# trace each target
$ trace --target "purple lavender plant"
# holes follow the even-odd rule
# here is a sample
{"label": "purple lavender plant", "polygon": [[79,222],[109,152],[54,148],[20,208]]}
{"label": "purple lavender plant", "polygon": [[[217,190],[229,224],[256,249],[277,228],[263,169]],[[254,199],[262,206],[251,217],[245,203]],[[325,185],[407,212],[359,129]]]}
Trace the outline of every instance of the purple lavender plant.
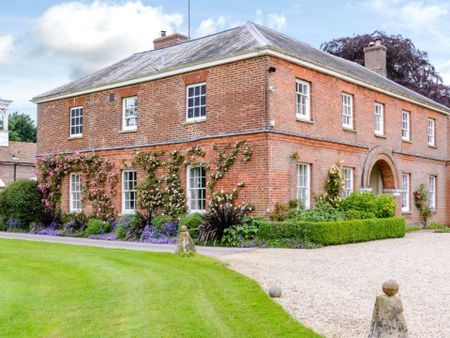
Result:
{"label": "purple lavender plant", "polygon": [[158,244],[172,244],[176,241],[169,236],[168,236],[164,233],[159,231],[155,231],[155,228],[151,226],[146,226],[144,229],[143,233],[142,233],[140,241],[145,243]]}
{"label": "purple lavender plant", "polygon": [[7,222],[7,231],[10,232],[14,232],[23,231],[25,230],[25,226],[23,222],[17,219],[10,218]]}
{"label": "purple lavender plant", "polygon": [[162,225],[161,229],[161,233],[162,232],[166,234],[170,237],[173,237],[177,235],[178,229],[178,222],[174,221],[170,221]]}

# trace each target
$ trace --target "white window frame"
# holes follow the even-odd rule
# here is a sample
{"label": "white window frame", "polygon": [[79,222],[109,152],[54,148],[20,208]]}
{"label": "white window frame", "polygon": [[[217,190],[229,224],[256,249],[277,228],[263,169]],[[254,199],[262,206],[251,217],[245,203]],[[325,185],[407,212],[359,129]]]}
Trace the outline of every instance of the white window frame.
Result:
{"label": "white window frame", "polygon": [[410,183],[411,178],[411,174],[407,173],[402,173],[402,198],[401,203],[402,201],[401,207],[401,211],[404,212],[410,212],[410,194],[411,194],[410,190],[410,186],[411,182]]}
{"label": "white window frame", "polygon": [[428,145],[431,146],[435,146],[436,144],[435,136],[436,134],[436,123],[435,119],[432,118],[428,118]]}
{"label": "white window frame", "polygon": [[354,192],[354,169],[350,167],[344,167],[342,172],[342,176],[344,185],[343,198],[347,198],[350,194]]}
{"label": "white window frame", "polygon": [[382,136],[384,135],[384,104],[376,102],[374,105],[375,125],[375,135]]}
{"label": "white window frame", "polygon": [[[137,96],[129,96],[131,97],[126,97],[122,98],[122,130],[124,131],[128,131],[137,130]],[[127,125],[128,120],[132,120],[133,118],[135,122],[135,125]],[[127,104],[132,101],[134,101],[134,103],[130,105]],[[134,113],[127,116],[127,114],[131,112]]]}
{"label": "white window frame", "polygon": [[343,93],[342,96],[342,124],[343,128],[350,129],[354,129],[354,124],[353,99],[353,95],[345,93]]}
{"label": "white window frame", "polygon": [[[137,171],[135,170],[123,170],[122,173],[122,214],[134,214],[137,209],[137,192],[136,188],[137,182]],[[135,177],[134,181],[134,185],[133,189],[129,189],[128,186],[127,182],[132,182],[127,175],[131,174],[129,173],[134,173]],[[134,193],[134,204],[134,208],[130,208],[129,205],[127,207],[127,202],[129,202],[133,201],[133,199],[126,194]]]}
{"label": "white window frame", "polygon": [[429,199],[428,204],[429,202],[429,206],[432,210],[436,210],[436,196],[437,180],[437,176],[433,175],[430,175],[429,178]]}
{"label": "white window frame", "polygon": [[296,118],[300,120],[309,121],[311,120],[310,101],[310,89],[311,87],[309,82],[302,80],[296,80]]}
{"label": "white window frame", "polygon": [[69,208],[70,212],[81,212],[82,210],[82,179],[81,174],[77,173],[71,173],[69,177]]}
{"label": "white window frame", "polygon": [[[186,183],[187,199],[188,209],[189,213],[203,213],[206,209],[206,190],[207,186],[206,181],[206,170],[204,166],[202,165],[196,165],[194,166],[187,166],[186,169]],[[205,185],[204,187],[195,187],[191,186],[191,170],[196,169],[198,168],[202,168],[204,173],[204,177]],[[193,199],[192,194],[193,196],[193,190],[199,190],[197,191],[203,190],[203,198],[200,197],[196,199],[199,201],[200,204],[203,199],[203,204],[204,208],[192,208],[191,205]]]}
{"label": "white window frame", "polygon": [[[206,99],[207,91],[206,82],[200,82],[202,83],[198,83],[186,86],[186,121],[192,122],[193,121],[201,121],[206,120]],[[195,94],[195,89],[196,87],[200,87],[200,94],[198,95]],[[189,89],[190,89],[193,88],[194,92],[194,96],[189,96]],[[194,103],[192,107],[189,106],[189,99],[193,98],[194,102]],[[193,112],[193,117],[189,117],[189,110],[191,107],[194,111]],[[195,108],[199,109],[200,116],[195,116]],[[205,92],[203,95],[201,92],[201,87],[205,85]],[[199,97],[199,102],[200,101],[198,105],[195,104],[195,99]],[[204,115],[202,115],[202,108],[204,108]],[[204,97],[204,103],[201,102],[203,97]]]}
{"label": "white window frame", "polygon": [[[305,208],[308,209],[311,207],[311,164],[307,163],[297,163],[297,177],[296,196],[298,201],[302,202]],[[301,167],[306,175],[306,179],[302,179],[304,178],[300,177],[305,175],[301,175]]]}
{"label": "white window frame", "polygon": [[8,124],[6,109],[4,109],[0,108],[0,122],[2,122],[2,125],[0,125],[0,131],[7,131],[8,129],[7,123]]}
{"label": "white window frame", "polygon": [[[83,133],[83,117],[84,113],[82,105],[77,107],[71,107],[69,113],[69,131],[70,137],[82,137]],[[79,128],[79,132],[76,132],[72,133],[72,128]],[[77,112],[81,113],[78,116],[74,117],[72,113]],[[74,123],[75,119],[79,119],[79,123],[75,124]]]}
{"label": "white window frame", "polygon": [[410,112],[406,111],[402,111],[402,120],[401,118],[402,124],[402,140],[406,141],[410,141],[411,137],[410,132]]}

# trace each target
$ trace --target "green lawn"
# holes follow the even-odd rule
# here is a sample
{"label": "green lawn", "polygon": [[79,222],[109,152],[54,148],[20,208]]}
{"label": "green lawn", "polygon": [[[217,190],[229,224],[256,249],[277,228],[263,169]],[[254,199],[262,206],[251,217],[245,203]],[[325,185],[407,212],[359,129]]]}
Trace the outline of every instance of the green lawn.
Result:
{"label": "green lawn", "polygon": [[221,262],[201,256],[185,258],[169,254],[106,249],[13,240],[0,240],[0,337],[208,337],[319,337],[295,321],[277,304],[271,300],[255,282],[226,268]]}

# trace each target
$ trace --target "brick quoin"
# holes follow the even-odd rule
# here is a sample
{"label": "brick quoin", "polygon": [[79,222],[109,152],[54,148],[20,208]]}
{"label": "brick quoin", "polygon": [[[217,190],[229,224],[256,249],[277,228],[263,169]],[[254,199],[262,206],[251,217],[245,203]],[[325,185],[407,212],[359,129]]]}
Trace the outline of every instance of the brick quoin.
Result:
{"label": "brick quoin", "polygon": [[[100,155],[112,159],[118,172],[123,166],[124,161],[131,161],[137,151],[174,150],[186,151],[193,145],[200,145],[207,153],[205,161],[213,163],[212,144],[222,145],[246,139],[253,151],[251,162],[238,161],[218,187],[231,191],[239,181],[247,182],[239,200],[255,204],[257,214],[265,214],[278,202],[285,202],[296,197],[297,163],[311,163],[311,190],[313,194],[322,193],[328,169],[342,159],[344,166],[354,168],[354,186],[356,191],[365,186],[364,178],[371,173],[370,161],[379,164],[384,174],[385,187],[401,188],[401,173],[411,174],[411,192],[421,184],[428,186],[428,175],[437,175],[437,207],[431,217],[431,222],[449,223],[450,190],[449,167],[449,125],[447,116],[430,109],[270,56],[262,56],[212,67],[207,69],[71,98],[59,99],[38,104],[38,154],[43,154],[94,150]],[[200,82],[207,83],[206,121],[193,123],[186,122],[186,86]],[[295,107],[295,79],[311,82],[311,122],[297,121]],[[122,97],[138,96],[138,131],[122,132]],[[69,139],[69,108],[83,105],[83,138]],[[342,129],[342,109],[341,96],[344,91],[354,96],[354,131]],[[374,101],[384,104],[384,135],[380,137],[374,134]],[[411,142],[401,141],[401,110],[410,112]],[[429,117],[436,120],[436,147],[427,146],[427,123]],[[420,216],[414,206],[412,193],[410,197],[411,212],[403,214],[409,223],[420,223]],[[68,212],[68,180],[63,187],[63,209]],[[119,213],[121,208],[121,184],[113,202]],[[389,176],[390,167],[383,166],[383,156],[387,156],[394,164],[395,170]],[[181,170],[184,188],[186,184],[185,170]],[[291,158],[294,152],[298,153],[298,159]],[[269,67],[274,67],[276,72],[268,72]],[[138,170],[138,180],[144,174]]]}

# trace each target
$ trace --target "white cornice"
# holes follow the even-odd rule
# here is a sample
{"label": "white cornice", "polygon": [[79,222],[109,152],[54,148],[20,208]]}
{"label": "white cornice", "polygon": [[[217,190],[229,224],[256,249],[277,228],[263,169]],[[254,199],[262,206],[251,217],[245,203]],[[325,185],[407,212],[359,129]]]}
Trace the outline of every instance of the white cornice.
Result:
{"label": "white cornice", "polygon": [[355,84],[420,106],[446,115],[450,115],[450,109],[441,108],[388,90],[354,78],[350,76],[324,67],[301,59],[267,46],[259,50],[250,51],[246,53],[235,55],[197,64],[169,70],[142,77],[127,80],[115,83],[83,90],[65,93],[34,99],[31,101],[37,104],[56,100],[94,93],[97,92],[159,79],[172,76],[225,64],[253,58],[261,56],[273,56],[302,66]]}

